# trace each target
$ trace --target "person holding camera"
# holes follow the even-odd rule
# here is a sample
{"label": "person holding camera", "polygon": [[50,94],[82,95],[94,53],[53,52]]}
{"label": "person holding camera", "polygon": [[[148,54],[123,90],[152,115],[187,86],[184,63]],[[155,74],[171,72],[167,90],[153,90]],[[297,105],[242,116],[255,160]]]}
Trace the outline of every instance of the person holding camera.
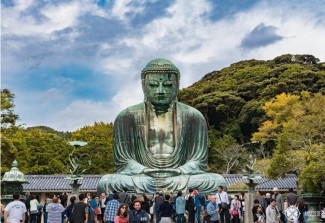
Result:
{"label": "person holding camera", "polygon": [[226,193],[223,189],[223,186],[219,186],[218,188],[218,192],[217,192],[216,196],[218,199],[217,204],[219,208],[220,220],[221,223],[230,223],[229,205],[229,200],[227,192]]}

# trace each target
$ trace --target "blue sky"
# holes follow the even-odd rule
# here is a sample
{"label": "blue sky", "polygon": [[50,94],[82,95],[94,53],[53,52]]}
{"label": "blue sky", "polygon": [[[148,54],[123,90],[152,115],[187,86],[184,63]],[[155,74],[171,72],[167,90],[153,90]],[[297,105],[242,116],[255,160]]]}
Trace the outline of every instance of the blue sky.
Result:
{"label": "blue sky", "polygon": [[97,121],[112,122],[119,111],[128,106],[142,101],[143,97],[140,81],[140,72],[147,62],[159,56],[172,60],[181,72],[181,87],[189,86],[209,72],[220,69],[240,60],[251,59],[272,59],[279,55],[288,53],[297,54],[312,54],[325,62],[325,7],[322,0],[294,1],[210,0],[181,0],[177,1],[139,0],[24,0],[2,0],[1,43],[1,88],[8,88],[16,95],[15,108],[21,119],[19,123],[26,126],[45,125],[59,130],[72,131]]}

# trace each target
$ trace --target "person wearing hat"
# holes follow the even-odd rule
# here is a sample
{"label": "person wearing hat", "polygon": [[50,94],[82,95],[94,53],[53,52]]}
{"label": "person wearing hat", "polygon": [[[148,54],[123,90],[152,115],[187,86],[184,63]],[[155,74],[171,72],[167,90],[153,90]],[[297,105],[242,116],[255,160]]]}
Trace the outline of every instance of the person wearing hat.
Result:
{"label": "person wearing hat", "polygon": [[281,221],[284,222],[285,222],[285,217],[283,213],[284,207],[284,200],[282,196],[283,195],[279,193],[279,189],[278,187],[274,187],[273,189],[273,193],[272,198],[273,199],[276,201],[276,206],[278,211],[280,212],[281,216]]}

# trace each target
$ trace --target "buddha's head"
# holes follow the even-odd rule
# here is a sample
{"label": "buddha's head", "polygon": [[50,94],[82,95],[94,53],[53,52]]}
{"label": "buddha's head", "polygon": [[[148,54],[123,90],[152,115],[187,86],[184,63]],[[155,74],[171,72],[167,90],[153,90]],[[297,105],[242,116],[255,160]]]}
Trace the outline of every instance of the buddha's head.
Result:
{"label": "buddha's head", "polygon": [[142,71],[141,76],[142,82],[142,86],[145,96],[145,100],[150,102],[153,106],[157,107],[168,108],[172,102],[177,100],[177,96],[179,85],[180,74],[178,69],[171,61],[164,59],[158,58],[160,59],[155,59],[149,62],[146,66]]}

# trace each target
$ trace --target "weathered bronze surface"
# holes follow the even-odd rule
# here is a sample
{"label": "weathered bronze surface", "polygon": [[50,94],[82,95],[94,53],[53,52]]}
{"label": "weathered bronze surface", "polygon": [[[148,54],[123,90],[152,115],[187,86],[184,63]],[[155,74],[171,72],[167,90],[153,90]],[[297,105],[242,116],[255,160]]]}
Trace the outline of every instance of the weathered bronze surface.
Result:
{"label": "weathered bronze surface", "polygon": [[142,86],[145,98],[144,102],[130,107],[122,111],[117,117],[114,123],[114,156],[117,170],[115,174],[109,174],[104,176],[100,181],[98,187],[98,193],[104,192],[109,193],[113,191],[121,191],[123,187],[127,187],[130,191],[134,191],[140,193],[153,193],[159,190],[172,191],[182,190],[184,191],[190,188],[199,188],[204,193],[215,192],[219,185],[226,186],[226,182],[221,175],[207,172],[208,154],[207,139],[208,141],[206,122],[202,114],[194,108],[177,101],[177,95],[179,87],[179,81],[180,75],[179,71],[171,61],[164,59],[154,59],[148,63],[142,72]]}

